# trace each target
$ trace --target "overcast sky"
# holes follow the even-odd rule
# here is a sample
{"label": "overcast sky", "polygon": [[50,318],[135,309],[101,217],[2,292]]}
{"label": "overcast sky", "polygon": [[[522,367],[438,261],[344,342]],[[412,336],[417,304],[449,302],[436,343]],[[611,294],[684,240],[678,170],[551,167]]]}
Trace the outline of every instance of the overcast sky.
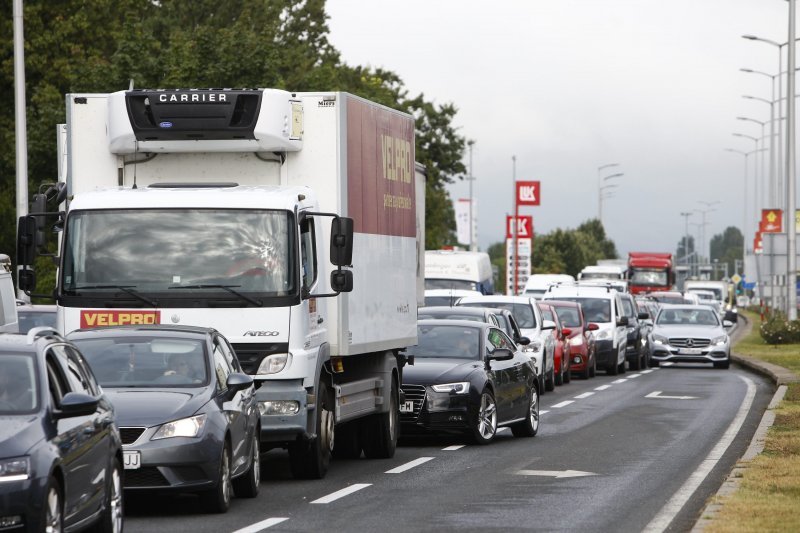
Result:
{"label": "overcast sky", "polygon": [[[747,203],[744,198],[744,157],[724,149],[753,150],[753,141],[731,135],[735,132],[760,137],[761,125],[735,119],[740,115],[763,121],[769,120],[769,104],[741,98],[744,93],[771,100],[771,78],[739,72],[743,67],[775,74],[778,69],[778,48],[741,38],[748,33],[783,43],[788,37],[788,1],[770,0],[326,0],[332,42],[348,64],[383,67],[399,74],[412,96],[421,92],[434,103],[452,103],[459,109],[455,123],[462,135],[475,141],[473,151],[474,197],[478,199],[478,239],[481,250],[504,238],[504,216],[513,210],[512,156],[516,156],[516,178],[542,181],[541,207],[522,208],[522,214],[533,214],[536,233],[547,233],[556,228],[573,228],[598,213],[598,166],[618,162],[620,167],[604,169],[603,176],[622,171],[625,176],[604,182],[618,184],[615,197],[603,201],[603,222],[621,255],[631,251],[674,251],[686,227],[681,212],[708,208],[701,203],[721,202],[707,215],[706,242],[729,225],[743,226],[745,202],[748,210],[746,243],[751,247],[755,216],[751,165]],[[696,212],[689,220],[689,232],[697,237],[703,215]],[[469,197],[466,182],[450,187],[453,198]]]}

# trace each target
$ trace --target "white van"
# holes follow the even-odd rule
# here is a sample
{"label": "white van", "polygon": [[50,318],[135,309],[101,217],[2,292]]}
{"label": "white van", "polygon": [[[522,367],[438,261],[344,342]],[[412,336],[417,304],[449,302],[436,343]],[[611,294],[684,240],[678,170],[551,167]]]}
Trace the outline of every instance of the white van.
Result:
{"label": "white van", "polygon": [[619,265],[591,265],[585,267],[578,275],[578,280],[601,279],[605,279],[622,280],[626,278],[627,267]]}
{"label": "white van", "polygon": [[490,259],[487,253],[481,252],[438,250],[430,250],[425,252],[425,289],[452,289],[477,291],[483,294],[494,294],[493,272]]}
{"label": "white van", "polygon": [[566,274],[533,274],[527,280],[524,291],[524,295],[538,299],[546,292],[551,285],[562,283],[571,284],[575,282],[575,278],[573,276]]}
{"label": "white van", "polygon": [[11,262],[9,256],[0,253],[0,332],[5,332],[18,333],[18,319],[16,305],[16,298],[11,271]]}

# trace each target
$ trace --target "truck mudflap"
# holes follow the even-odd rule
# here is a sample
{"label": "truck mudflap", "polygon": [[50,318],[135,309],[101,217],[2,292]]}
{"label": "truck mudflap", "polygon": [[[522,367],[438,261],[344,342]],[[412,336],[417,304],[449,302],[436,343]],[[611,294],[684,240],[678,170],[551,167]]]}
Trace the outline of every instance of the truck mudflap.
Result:
{"label": "truck mudflap", "polygon": [[260,417],[261,428],[260,439],[262,443],[275,443],[296,441],[298,437],[307,438],[309,396],[300,379],[289,381],[264,381],[256,391],[256,399],[261,416]]}

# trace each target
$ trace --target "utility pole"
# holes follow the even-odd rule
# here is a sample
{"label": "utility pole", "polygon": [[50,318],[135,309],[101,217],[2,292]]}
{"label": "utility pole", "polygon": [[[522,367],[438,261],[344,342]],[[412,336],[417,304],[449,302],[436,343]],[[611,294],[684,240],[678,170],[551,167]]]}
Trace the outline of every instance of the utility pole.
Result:
{"label": "utility pole", "polygon": [[[17,219],[28,214],[28,179],[27,156],[26,107],[24,51],[23,10],[22,0],[13,0],[13,7],[14,71],[15,89],[16,177],[16,209]],[[18,298],[25,298],[24,292],[18,290],[17,294]],[[17,275],[19,276],[19,264],[20,258],[16,256],[17,268]]]}
{"label": "utility pole", "polygon": [[474,232],[475,226],[473,208],[473,182],[475,178],[473,174],[473,146],[476,142],[473,140],[468,140],[467,143],[469,150],[469,176],[467,179],[469,182],[469,226],[470,238],[469,247],[470,251],[477,251],[477,247],[474,236]]}
{"label": "utility pole", "polygon": [[684,254],[685,262],[688,266],[689,262],[689,252],[688,247],[689,241],[689,237],[688,218],[693,214],[690,212],[681,212],[680,215],[684,217],[685,221],[684,246]]}
{"label": "utility pole", "polygon": [[797,319],[797,296],[796,291],[797,271],[797,257],[795,216],[796,206],[796,190],[795,115],[796,111],[795,100],[795,77],[796,49],[795,45],[796,13],[796,0],[789,0],[789,12],[788,45],[787,88],[787,138],[786,145],[787,149],[786,172],[786,202],[787,208],[785,214],[788,241],[787,246],[787,319],[792,320]]}

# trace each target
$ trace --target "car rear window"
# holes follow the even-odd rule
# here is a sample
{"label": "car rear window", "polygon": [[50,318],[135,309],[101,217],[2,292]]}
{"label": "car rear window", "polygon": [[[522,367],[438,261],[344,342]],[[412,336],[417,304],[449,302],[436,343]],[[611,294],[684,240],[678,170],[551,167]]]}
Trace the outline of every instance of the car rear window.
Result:
{"label": "car rear window", "polygon": [[424,358],[428,357],[474,359],[481,359],[480,346],[480,335],[481,329],[473,327],[466,327],[450,325],[433,325],[427,324],[418,326],[418,344],[407,349],[408,354]]}
{"label": "car rear window", "polygon": [[522,303],[488,301],[486,302],[479,302],[458,304],[468,307],[490,307],[500,309],[509,310],[520,328],[537,328],[535,316],[530,305]]}
{"label": "car rear window", "polygon": [[611,321],[611,308],[609,299],[585,297],[572,297],[559,295],[557,299],[580,303],[584,313],[584,317],[587,322],[603,323]]}

